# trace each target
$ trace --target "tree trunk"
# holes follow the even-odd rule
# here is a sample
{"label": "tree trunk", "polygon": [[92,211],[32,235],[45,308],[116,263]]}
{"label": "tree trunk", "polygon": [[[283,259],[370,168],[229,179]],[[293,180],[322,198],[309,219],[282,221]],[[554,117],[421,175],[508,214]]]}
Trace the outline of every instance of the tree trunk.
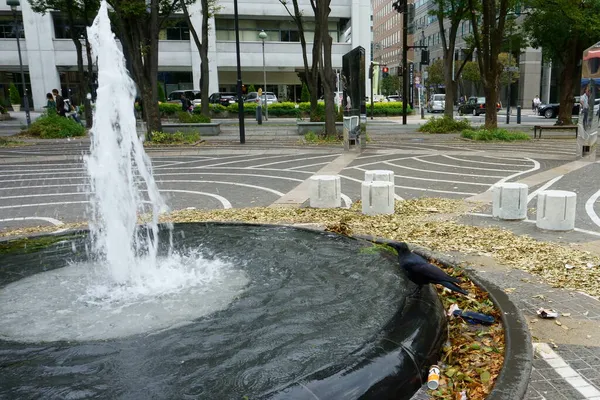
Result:
{"label": "tree trunk", "polygon": [[[83,34],[85,41],[87,64],[87,82],[88,92],[92,97],[95,102],[94,87],[94,69],[91,46],[87,34],[87,29],[84,29]],[[87,92],[84,98],[84,106],[86,127],[91,128],[93,124],[93,111],[91,105],[91,99],[88,99]],[[83,1],[83,17],[86,26],[90,26],[88,5],[88,1]]]}
{"label": "tree trunk", "polygon": [[[204,45],[200,51],[201,67],[200,71],[201,75],[200,81],[201,97],[201,113],[206,116],[210,116],[209,101],[209,60],[208,56],[209,40],[209,16],[210,12],[209,5],[209,0],[201,0],[202,12],[202,42]],[[242,101],[242,99],[238,99],[238,101]]]}
{"label": "tree trunk", "polygon": [[493,129],[497,128],[497,110],[496,106],[498,97],[499,87],[499,79],[498,62],[492,64],[486,76],[487,85],[484,85],[484,91],[486,100],[485,121],[485,129]]}
{"label": "tree trunk", "polygon": [[568,125],[572,124],[572,110],[574,102],[574,94],[577,80],[579,73],[578,64],[581,60],[581,55],[583,51],[583,47],[577,39],[571,39],[571,44],[569,54],[562,60],[563,68],[560,75],[560,86],[559,113],[557,119],[556,125]]}
{"label": "tree trunk", "polygon": [[[444,77],[446,94],[445,97],[445,103],[444,116],[449,118],[453,118],[454,114],[454,103],[456,83],[453,79],[452,72],[452,64],[454,61],[453,53],[454,55],[454,48],[444,51]],[[451,40],[451,47],[453,47],[453,44]]]}
{"label": "tree trunk", "polygon": [[[335,86],[335,75],[333,71],[331,58],[332,54],[332,39],[329,33],[324,33],[322,38],[323,46],[323,67],[321,70],[321,78],[324,92],[325,108],[325,131],[326,135],[336,136],[337,134],[335,124],[337,114],[335,108],[334,96]],[[326,25],[330,10],[327,5],[327,10],[322,10],[322,21],[325,21],[325,27]]]}
{"label": "tree trunk", "polygon": [[209,7],[209,0],[201,0],[202,20],[202,41],[198,36],[197,32],[193,25],[186,5],[185,0],[180,0],[180,5],[190,31],[199,53],[201,61],[200,72],[201,107],[201,114],[207,117],[210,117],[209,103],[208,101],[209,95],[208,91],[209,83],[208,48],[208,21],[210,12]]}

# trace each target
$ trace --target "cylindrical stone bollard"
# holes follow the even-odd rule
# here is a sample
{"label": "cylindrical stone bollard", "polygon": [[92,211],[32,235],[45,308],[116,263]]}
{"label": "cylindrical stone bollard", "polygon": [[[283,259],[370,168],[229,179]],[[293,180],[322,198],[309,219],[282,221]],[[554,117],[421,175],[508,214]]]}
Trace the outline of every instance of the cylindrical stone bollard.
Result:
{"label": "cylindrical stone bollard", "polygon": [[383,181],[390,182],[393,184],[395,184],[394,172],[390,170],[370,170],[365,172],[365,176],[364,181],[370,182],[371,181]]}
{"label": "cylindrical stone bollard", "polygon": [[341,181],[339,176],[335,175],[319,175],[309,178],[311,179],[310,190],[310,207],[317,208],[334,208],[341,207]]}
{"label": "cylindrical stone bollard", "polygon": [[394,186],[392,182],[374,181],[363,182],[361,188],[362,211],[364,215],[394,214]]}
{"label": "cylindrical stone bollard", "polygon": [[505,220],[521,220],[527,218],[527,207],[528,187],[526,184],[516,183],[502,183],[493,186],[492,190],[493,194],[493,216]]}
{"label": "cylindrical stone bollard", "polygon": [[536,226],[541,229],[556,231],[566,231],[574,229],[574,225],[576,212],[576,193],[568,191],[556,190],[543,191],[538,194]]}

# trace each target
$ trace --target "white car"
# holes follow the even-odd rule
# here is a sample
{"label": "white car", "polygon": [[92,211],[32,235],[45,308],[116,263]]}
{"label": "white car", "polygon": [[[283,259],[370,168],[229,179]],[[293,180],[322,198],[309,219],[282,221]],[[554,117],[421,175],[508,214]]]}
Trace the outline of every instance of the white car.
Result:
{"label": "white car", "polygon": [[445,110],[445,94],[434,94],[431,98],[429,102],[427,107],[427,111],[431,113],[440,112],[444,112]]}

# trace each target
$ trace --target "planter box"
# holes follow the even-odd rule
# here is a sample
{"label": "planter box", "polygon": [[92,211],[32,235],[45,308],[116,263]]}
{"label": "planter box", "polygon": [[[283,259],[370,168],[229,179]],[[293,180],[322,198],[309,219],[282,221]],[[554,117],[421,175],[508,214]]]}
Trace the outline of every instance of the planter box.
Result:
{"label": "planter box", "polygon": [[21,106],[20,104],[11,104],[11,106],[15,112],[20,112]]}
{"label": "planter box", "polygon": [[163,132],[168,133],[182,132],[185,133],[199,133],[201,137],[204,136],[218,136],[221,132],[220,128],[221,122],[212,122],[210,123],[168,123],[162,124]]}
{"label": "planter box", "polygon": [[[325,122],[297,122],[298,135],[304,135],[312,131],[316,134],[320,134],[324,132],[325,126]],[[340,136],[343,132],[343,122],[335,122],[337,132]]]}
{"label": "planter box", "polygon": [[2,113],[4,114],[0,114],[0,121],[6,120],[10,120],[11,118],[10,114],[8,113]]}

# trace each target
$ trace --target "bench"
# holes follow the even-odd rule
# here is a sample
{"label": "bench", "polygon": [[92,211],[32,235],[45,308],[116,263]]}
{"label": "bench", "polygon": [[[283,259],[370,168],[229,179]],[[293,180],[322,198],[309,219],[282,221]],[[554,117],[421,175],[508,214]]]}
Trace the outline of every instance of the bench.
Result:
{"label": "bench", "polygon": [[541,138],[542,132],[542,130],[574,130],[575,132],[575,138],[577,138],[577,132],[578,126],[576,125],[553,125],[549,126],[535,125],[534,128],[534,140],[537,136],[537,132],[539,129],[539,138]]}

